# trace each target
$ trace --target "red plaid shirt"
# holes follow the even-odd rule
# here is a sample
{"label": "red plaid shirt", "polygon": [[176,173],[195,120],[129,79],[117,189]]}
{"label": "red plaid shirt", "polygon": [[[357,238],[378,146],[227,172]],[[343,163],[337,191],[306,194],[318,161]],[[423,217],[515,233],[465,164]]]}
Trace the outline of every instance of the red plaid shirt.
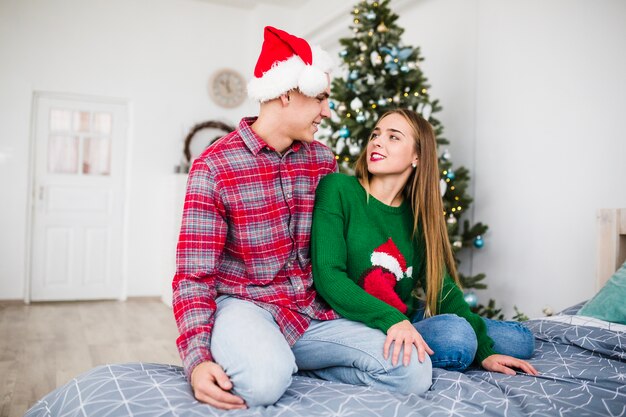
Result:
{"label": "red plaid shirt", "polygon": [[272,314],[289,344],[293,345],[308,327],[311,318],[326,320],[338,317],[316,294],[313,286],[309,248],[312,215],[316,185],[323,176],[337,170],[336,162],[330,150],[318,142],[308,143],[296,142],[281,156],[249,128],[256,118],[248,118],[241,121],[237,130],[222,138],[212,145],[193,163],[188,180],[181,230],[177,250],[177,270],[173,282],[173,310],[180,334],[177,344],[188,377],[197,364],[211,359],[210,342],[217,297],[225,294],[252,301]]}

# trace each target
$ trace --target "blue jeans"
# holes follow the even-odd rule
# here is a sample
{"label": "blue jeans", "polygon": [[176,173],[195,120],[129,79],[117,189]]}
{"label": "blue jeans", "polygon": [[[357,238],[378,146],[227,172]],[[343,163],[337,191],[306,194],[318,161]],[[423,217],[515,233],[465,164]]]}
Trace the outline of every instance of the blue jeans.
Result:
{"label": "blue jeans", "polygon": [[301,374],[344,383],[369,386],[405,394],[426,392],[432,383],[432,367],[429,357],[421,364],[414,349],[408,366],[403,366],[401,359],[395,367],[391,363],[391,355],[386,361],[383,356],[383,347],[386,335],[379,330],[370,328],[361,323],[340,319],[328,321],[313,320],[305,333],[291,348],[288,344],[271,314],[253,303],[233,297],[222,296],[217,299],[217,307],[211,341],[211,349],[215,362],[222,366],[233,384],[233,393],[242,397],[248,406],[269,405],[277,401],[291,384],[292,375],[299,370]]}
{"label": "blue jeans", "polygon": [[[414,326],[435,354],[430,356],[433,367],[462,372],[472,364],[477,350],[477,341],[475,333],[468,321],[454,314],[444,314],[413,322]],[[493,349],[498,353],[515,357],[521,359],[527,359],[532,356],[534,349],[534,336],[528,329],[519,322],[511,321],[500,321],[483,318],[486,325],[488,335],[494,342]]]}

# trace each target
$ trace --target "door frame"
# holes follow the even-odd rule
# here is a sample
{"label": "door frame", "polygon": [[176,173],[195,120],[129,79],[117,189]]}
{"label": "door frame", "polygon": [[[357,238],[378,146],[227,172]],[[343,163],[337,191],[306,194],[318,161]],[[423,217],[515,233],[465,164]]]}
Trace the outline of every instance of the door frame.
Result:
{"label": "door frame", "polygon": [[128,238],[130,183],[129,179],[130,175],[132,142],[132,109],[131,102],[126,99],[83,94],[42,91],[33,91],[31,103],[31,113],[28,158],[27,206],[27,218],[25,242],[25,258],[24,303],[31,304],[33,240],[35,213],[35,205],[37,188],[35,187],[36,175],[36,150],[38,110],[38,100],[43,99],[56,99],[70,101],[88,101],[125,106],[127,110],[127,118],[128,122],[124,134],[126,141],[124,146],[127,157],[125,162],[122,209],[123,213],[122,228],[122,255],[121,259],[122,267],[121,288],[119,301],[127,300],[128,278]]}

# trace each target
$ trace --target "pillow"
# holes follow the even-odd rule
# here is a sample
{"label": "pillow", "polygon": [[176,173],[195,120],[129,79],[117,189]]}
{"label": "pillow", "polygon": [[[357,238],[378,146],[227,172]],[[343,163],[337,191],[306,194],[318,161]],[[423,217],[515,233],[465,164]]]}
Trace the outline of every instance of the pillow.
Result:
{"label": "pillow", "polygon": [[626,324],[626,261],[620,268],[609,280],[602,289],[579,310],[577,315],[592,317],[608,321],[615,323]]}

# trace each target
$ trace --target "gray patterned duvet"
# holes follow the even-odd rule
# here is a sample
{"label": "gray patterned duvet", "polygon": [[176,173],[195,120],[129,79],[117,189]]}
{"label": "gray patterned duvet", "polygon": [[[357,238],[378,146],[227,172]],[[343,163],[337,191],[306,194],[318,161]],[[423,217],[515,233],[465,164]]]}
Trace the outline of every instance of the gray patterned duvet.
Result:
{"label": "gray patterned duvet", "polygon": [[52,416],[226,416],[230,417],[269,416],[299,417],[328,416],[376,417],[381,416],[591,416],[626,416],[626,333],[621,328],[612,330],[595,327],[589,322],[577,323],[566,316],[555,319],[531,320],[525,323],[536,336],[536,351],[531,361],[541,374],[538,378],[522,374],[514,376],[485,372],[477,369],[461,373],[435,369],[432,389],[425,394],[404,396],[376,390],[296,376],[291,387],[277,404],[271,407],[223,412],[195,401],[180,366],[134,363],[102,366],[85,373],[45,396],[26,413],[27,417]]}

